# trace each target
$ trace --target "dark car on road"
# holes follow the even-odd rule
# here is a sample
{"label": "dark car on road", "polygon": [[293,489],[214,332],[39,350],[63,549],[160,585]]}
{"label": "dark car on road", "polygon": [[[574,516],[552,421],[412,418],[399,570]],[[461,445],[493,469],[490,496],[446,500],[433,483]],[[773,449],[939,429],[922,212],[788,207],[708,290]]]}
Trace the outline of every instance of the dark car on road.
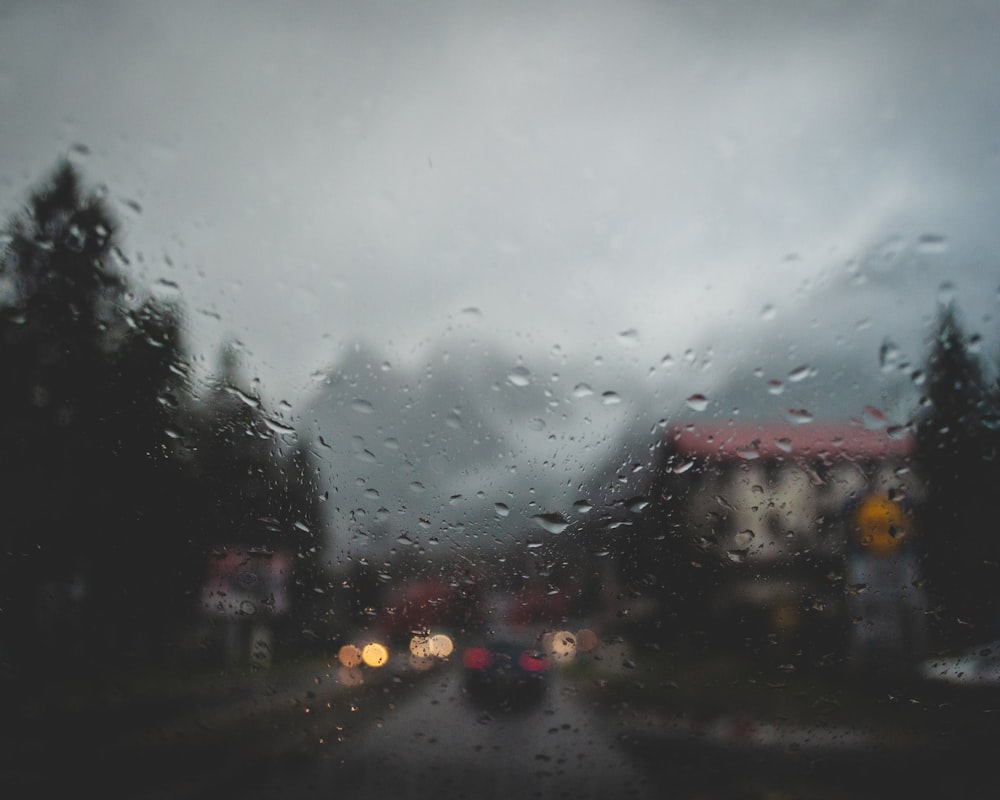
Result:
{"label": "dark car on road", "polygon": [[550,655],[537,647],[534,642],[510,638],[502,638],[467,647],[463,652],[464,694],[478,706],[494,710],[507,711],[522,710],[533,707],[540,703],[546,695],[552,663]]}

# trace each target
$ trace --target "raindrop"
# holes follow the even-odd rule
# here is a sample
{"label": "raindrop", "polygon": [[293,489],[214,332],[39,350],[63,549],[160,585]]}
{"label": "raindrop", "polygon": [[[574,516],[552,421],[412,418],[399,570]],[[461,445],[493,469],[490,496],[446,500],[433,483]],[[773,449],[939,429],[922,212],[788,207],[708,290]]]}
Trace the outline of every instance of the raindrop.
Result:
{"label": "raindrop", "polygon": [[776,396],[782,394],[784,390],[784,385],[782,381],[777,379],[772,379],[767,382],[767,389],[769,393]]}
{"label": "raindrop", "polygon": [[446,425],[457,430],[462,430],[462,423],[459,411],[457,409],[451,411],[446,418]]}
{"label": "raindrop", "polygon": [[948,242],[945,236],[938,234],[924,234],[918,238],[917,245],[917,251],[924,254],[940,254],[946,252],[948,248]]}
{"label": "raindrop", "polygon": [[618,340],[623,346],[630,347],[636,347],[640,343],[638,331],[635,329],[629,329],[618,334]]}
{"label": "raindrop", "polygon": [[862,420],[865,428],[872,430],[878,430],[886,427],[886,418],[882,411],[872,406],[866,406],[863,411]]}
{"label": "raindrop", "polygon": [[364,414],[369,414],[374,412],[374,406],[367,400],[359,398],[355,398],[351,403],[352,410]]}
{"label": "raindrop", "polygon": [[773,321],[776,317],[776,310],[774,306],[770,304],[766,304],[762,309],[760,315],[762,320],[767,321]]}
{"label": "raindrop", "polygon": [[806,424],[812,422],[814,418],[814,415],[806,409],[787,409],[786,416],[789,421],[795,424]]}
{"label": "raindrop", "polygon": [[775,443],[778,448],[787,453],[791,452],[792,448],[792,440],[786,437],[782,437],[775,440]]}
{"label": "raindrop", "polygon": [[425,486],[419,481],[414,481],[409,484],[409,488],[412,492],[417,493],[423,492],[425,490]]}
{"label": "raindrop", "polygon": [[613,405],[621,403],[621,398],[615,391],[607,391],[602,394],[602,403],[605,405]]}
{"label": "raindrop", "polygon": [[628,500],[625,503],[626,508],[631,512],[635,513],[643,510],[648,507],[650,503],[646,497],[636,497]]}
{"label": "raindrop", "polygon": [[525,366],[519,366],[512,369],[507,376],[507,380],[513,385],[519,387],[524,387],[530,385],[532,376],[530,372]]}
{"label": "raindrop", "polygon": [[588,513],[592,510],[593,506],[591,502],[587,500],[578,500],[573,504],[573,508],[577,513],[584,514]]}
{"label": "raindrop", "polygon": [[282,435],[294,435],[296,430],[292,427],[286,424],[270,418],[264,418],[264,425],[273,432]]}
{"label": "raindrop", "polygon": [[691,409],[697,412],[705,411],[707,409],[709,402],[705,395],[699,393],[689,396],[685,401],[687,406]]}
{"label": "raindrop", "polygon": [[154,295],[162,299],[173,299],[180,297],[180,287],[178,283],[172,280],[162,278],[153,283],[152,287]]}
{"label": "raindrop", "polygon": [[529,420],[527,424],[528,428],[533,431],[542,431],[545,427],[546,423],[543,419],[536,417]]}
{"label": "raindrop", "polygon": [[693,460],[689,460],[673,466],[672,472],[676,474],[682,474],[688,471],[693,467],[695,462]]}
{"label": "raindrop", "polygon": [[902,440],[906,438],[908,433],[908,427],[904,425],[895,425],[887,427],[886,432],[890,439],[897,440]]}
{"label": "raindrop", "polygon": [[376,463],[377,460],[375,456],[371,451],[366,449],[363,449],[355,453],[355,458],[363,462],[368,463]]}
{"label": "raindrop", "polygon": [[576,398],[582,398],[594,394],[593,390],[587,383],[578,383],[574,388],[571,395]]}
{"label": "raindrop", "polygon": [[748,548],[750,544],[755,538],[755,532],[749,529],[742,530],[734,536],[734,541],[738,548],[743,549]]}
{"label": "raindrop", "polygon": [[480,309],[475,307],[468,307],[461,310],[461,314],[464,318],[477,321],[483,317],[482,313]]}
{"label": "raindrop", "polygon": [[728,551],[727,552],[727,557],[730,562],[738,564],[744,563],[748,554],[748,549],[733,549]]}
{"label": "raindrop", "polygon": [[405,533],[398,536],[396,540],[398,544],[409,546],[414,544],[413,540]]}
{"label": "raindrop", "polygon": [[956,287],[951,281],[945,281],[938,287],[938,301],[943,304],[948,304],[954,301],[956,293]]}
{"label": "raindrop", "polygon": [[398,441],[395,437],[391,437],[384,440],[383,445],[386,449],[394,450],[398,450],[400,446]]}
{"label": "raindrop", "polygon": [[811,375],[811,368],[807,365],[800,365],[788,373],[788,380],[791,382],[800,382]]}
{"label": "raindrop", "polygon": [[237,388],[233,387],[227,387],[226,389],[227,393],[234,395],[246,405],[251,408],[255,409],[260,407],[261,403],[259,399],[249,395]]}
{"label": "raindrop", "polygon": [[674,360],[672,356],[668,354],[661,359],[661,366],[665,369],[671,369],[674,365]]}
{"label": "raindrop", "polygon": [[510,511],[509,507],[505,504],[500,502],[496,502],[494,506],[495,512],[498,517],[503,518],[507,517],[509,515]]}
{"label": "raindrop", "polygon": [[533,515],[531,519],[537,526],[553,534],[559,534],[566,530],[570,524],[562,515],[555,513]]}

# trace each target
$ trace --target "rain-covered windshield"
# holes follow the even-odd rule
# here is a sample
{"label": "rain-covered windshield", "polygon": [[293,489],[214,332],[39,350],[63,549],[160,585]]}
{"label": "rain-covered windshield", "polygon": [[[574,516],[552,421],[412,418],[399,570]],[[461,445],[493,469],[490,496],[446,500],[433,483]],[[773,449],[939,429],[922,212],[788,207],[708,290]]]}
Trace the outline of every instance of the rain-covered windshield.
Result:
{"label": "rain-covered windshield", "polygon": [[255,797],[865,797],[976,794],[988,778],[1000,683],[1000,550],[991,502],[1000,482],[1000,353],[998,7],[988,2],[424,2],[96,2],[0,3],[0,685],[4,747],[0,784],[10,796]]}

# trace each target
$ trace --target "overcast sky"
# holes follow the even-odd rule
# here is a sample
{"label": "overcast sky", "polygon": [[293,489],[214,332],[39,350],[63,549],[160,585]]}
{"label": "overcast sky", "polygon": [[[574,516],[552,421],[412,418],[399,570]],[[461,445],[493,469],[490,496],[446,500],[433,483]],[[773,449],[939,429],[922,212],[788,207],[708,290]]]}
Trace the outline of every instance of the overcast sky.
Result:
{"label": "overcast sky", "polygon": [[39,2],[0,0],[0,208],[10,214],[58,158],[84,144],[90,155],[73,154],[88,180],[107,185],[145,282],[179,284],[193,350],[208,358],[228,335],[246,344],[248,366],[271,397],[295,402],[311,389],[310,373],[331,363],[345,343],[361,337],[400,361],[417,361],[432,342],[455,331],[500,340],[515,354],[553,352],[662,371],[663,356],[712,352],[723,381],[779,346],[790,367],[832,350],[851,355],[889,336],[916,358],[939,292],[953,292],[970,325],[995,341],[1000,249],[1000,4],[989,2],[385,2]]}

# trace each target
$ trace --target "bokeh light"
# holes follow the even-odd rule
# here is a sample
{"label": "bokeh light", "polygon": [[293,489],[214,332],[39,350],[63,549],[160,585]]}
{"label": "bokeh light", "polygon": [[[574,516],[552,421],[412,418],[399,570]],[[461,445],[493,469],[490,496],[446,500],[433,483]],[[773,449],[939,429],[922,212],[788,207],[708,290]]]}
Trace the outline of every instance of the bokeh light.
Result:
{"label": "bokeh light", "polygon": [[363,647],[362,652],[362,659],[365,665],[372,667],[382,667],[387,663],[389,655],[387,648],[382,644],[378,642],[370,642]]}

